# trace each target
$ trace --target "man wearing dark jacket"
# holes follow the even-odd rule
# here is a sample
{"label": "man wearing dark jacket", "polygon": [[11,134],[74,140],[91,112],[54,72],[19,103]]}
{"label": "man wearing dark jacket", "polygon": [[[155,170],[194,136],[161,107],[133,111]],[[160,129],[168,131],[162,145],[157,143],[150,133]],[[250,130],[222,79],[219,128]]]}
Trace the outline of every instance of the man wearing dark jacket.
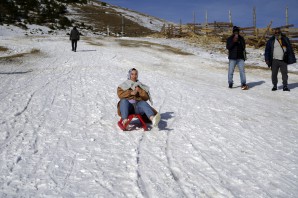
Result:
{"label": "man wearing dark jacket", "polygon": [[77,41],[81,40],[80,39],[80,34],[76,27],[74,27],[71,31],[70,35],[70,39],[72,42],[72,51],[76,52],[77,45]]}
{"label": "man wearing dark jacket", "polygon": [[231,36],[227,39],[226,48],[227,48],[229,52],[229,57],[228,55],[229,60],[229,64],[228,79],[229,88],[233,88],[233,77],[235,66],[238,65],[240,75],[241,85],[242,90],[246,90],[249,88],[246,84],[246,76],[244,66],[244,62],[246,59],[245,46],[245,42],[244,38],[240,35],[239,34],[240,30],[239,27],[235,26],[233,28],[233,35]]}
{"label": "man wearing dark jacket", "polygon": [[278,78],[277,77],[279,69],[280,69],[282,75],[283,87],[283,91],[290,91],[287,85],[288,85],[288,66],[286,65],[296,63],[296,60],[294,52],[290,42],[288,38],[283,34],[281,32],[280,28],[276,28],[275,30],[274,28],[274,36],[271,37],[267,42],[265,50],[265,55],[264,53],[266,63],[268,66],[272,71],[272,80],[273,86],[272,91],[276,91],[277,89]]}

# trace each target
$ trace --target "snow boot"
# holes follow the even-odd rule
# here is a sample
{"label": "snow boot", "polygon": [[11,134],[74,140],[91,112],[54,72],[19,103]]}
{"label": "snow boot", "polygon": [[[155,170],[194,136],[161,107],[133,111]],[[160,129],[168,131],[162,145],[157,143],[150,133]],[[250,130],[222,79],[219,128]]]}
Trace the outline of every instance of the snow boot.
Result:
{"label": "snow boot", "polygon": [[159,113],[158,113],[153,117],[152,122],[153,127],[157,127],[159,122],[160,122],[161,117]]}

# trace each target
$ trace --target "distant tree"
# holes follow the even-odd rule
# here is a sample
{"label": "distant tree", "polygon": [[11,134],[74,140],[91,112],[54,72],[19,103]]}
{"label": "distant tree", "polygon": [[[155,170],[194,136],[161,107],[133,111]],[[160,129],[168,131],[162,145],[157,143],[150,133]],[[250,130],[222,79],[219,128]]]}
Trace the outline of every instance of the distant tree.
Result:
{"label": "distant tree", "polygon": [[52,23],[58,23],[61,27],[70,26],[71,22],[64,16],[67,12],[67,4],[75,3],[79,3],[83,4],[87,3],[87,0],[0,0],[0,22],[5,23],[12,24],[12,23],[25,21],[29,23],[45,24]]}
{"label": "distant tree", "polygon": [[59,23],[62,29],[63,28],[64,29],[66,27],[68,27],[72,25],[70,21],[67,17],[64,16],[60,18]]}
{"label": "distant tree", "polygon": [[67,7],[65,5],[61,4],[60,6],[59,4],[58,12],[59,14],[63,14],[67,13]]}

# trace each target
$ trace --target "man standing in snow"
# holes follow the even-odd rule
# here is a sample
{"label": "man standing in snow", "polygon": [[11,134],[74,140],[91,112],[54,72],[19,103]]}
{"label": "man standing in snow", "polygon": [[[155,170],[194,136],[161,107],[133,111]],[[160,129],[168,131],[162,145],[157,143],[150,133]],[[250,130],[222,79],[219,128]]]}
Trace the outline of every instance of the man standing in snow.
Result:
{"label": "man standing in snow", "polygon": [[297,62],[296,61],[295,55],[290,42],[288,38],[283,34],[281,33],[281,29],[279,28],[275,28],[274,31],[274,36],[271,37],[267,42],[265,50],[265,55],[264,53],[266,63],[268,66],[272,71],[272,82],[273,86],[272,91],[276,91],[277,89],[278,78],[277,77],[279,69],[280,69],[282,75],[283,87],[283,91],[290,91],[287,85],[288,85],[288,64],[292,64]]}
{"label": "man standing in snow", "polygon": [[72,51],[76,52],[77,45],[77,41],[81,40],[80,39],[80,34],[76,27],[72,27],[74,28],[72,29],[70,35],[70,39],[72,43]]}
{"label": "man standing in snow", "polygon": [[249,88],[246,84],[246,76],[244,66],[244,61],[246,60],[245,45],[245,41],[243,37],[239,34],[240,30],[239,27],[235,26],[233,28],[233,35],[232,35],[227,39],[226,46],[229,52],[229,57],[228,55],[229,61],[228,80],[229,88],[233,88],[233,78],[234,70],[236,65],[238,66],[240,75],[241,85],[242,90],[246,90]]}

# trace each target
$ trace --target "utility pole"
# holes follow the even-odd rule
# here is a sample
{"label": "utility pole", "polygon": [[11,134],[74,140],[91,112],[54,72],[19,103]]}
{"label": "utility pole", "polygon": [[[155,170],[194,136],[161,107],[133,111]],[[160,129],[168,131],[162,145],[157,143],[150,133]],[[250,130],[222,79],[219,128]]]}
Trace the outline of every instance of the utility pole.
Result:
{"label": "utility pole", "polygon": [[180,18],[180,22],[179,33],[181,37],[182,35],[182,20]]}
{"label": "utility pole", "polygon": [[256,27],[256,8],[254,5],[253,12],[253,25],[255,29]]}
{"label": "utility pole", "polygon": [[232,24],[232,17],[231,10],[229,10],[229,23]]}
{"label": "utility pole", "polygon": [[124,30],[124,19],[123,15],[121,15],[122,17],[122,31],[121,34],[123,38]]}
{"label": "utility pole", "polygon": [[288,20],[288,7],[286,7],[286,25],[289,25]]}
{"label": "utility pole", "polygon": [[205,22],[207,26],[208,23],[208,11],[206,9]]}
{"label": "utility pole", "polygon": [[196,20],[195,12],[194,10],[193,15],[193,31],[195,34],[195,20],[196,22],[195,18]]}

